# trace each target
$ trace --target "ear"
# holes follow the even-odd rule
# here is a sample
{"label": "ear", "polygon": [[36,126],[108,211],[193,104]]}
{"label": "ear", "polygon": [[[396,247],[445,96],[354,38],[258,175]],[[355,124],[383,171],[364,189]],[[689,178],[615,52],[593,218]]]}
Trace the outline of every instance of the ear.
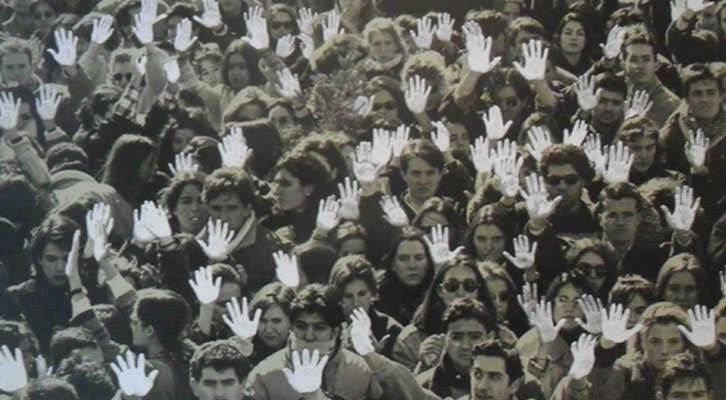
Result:
{"label": "ear", "polygon": [[258,66],[259,70],[263,73],[267,72],[268,66],[263,56],[258,62]]}

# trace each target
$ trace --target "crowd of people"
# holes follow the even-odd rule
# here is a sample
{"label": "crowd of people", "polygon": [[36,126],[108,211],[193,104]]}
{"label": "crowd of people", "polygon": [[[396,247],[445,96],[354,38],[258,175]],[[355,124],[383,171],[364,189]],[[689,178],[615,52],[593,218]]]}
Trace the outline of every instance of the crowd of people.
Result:
{"label": "crowd of people", "polygon": [[331,400],[726,399],[726,79],[726,0],[1,0],[0,43],[0,399],[39,400],[149,399],[154,400]]}

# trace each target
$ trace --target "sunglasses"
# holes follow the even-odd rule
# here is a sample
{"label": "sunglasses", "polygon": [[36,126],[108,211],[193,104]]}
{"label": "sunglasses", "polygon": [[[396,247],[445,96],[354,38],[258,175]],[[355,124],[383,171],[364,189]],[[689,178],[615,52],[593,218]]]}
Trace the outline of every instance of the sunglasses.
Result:
{"label": "sunglasses", "polygon": [[53,17],[54,16],[53,12],[49,11],[45,12],[43,12],[34,14],[34,17],[38,19],[48,19]]}
{"label": "sunglasses", "polygon": [[607,273],[607,269],[606,265],[600,264],[595,264],[581,263],[576,265],[576,269],[588,277],[593,278],[602,278],[606,277]]}
{"label": "sunglasses", "polygon": [[396,105],[394,102],[390,101],[389,102],[381,103],[374,103],[372,107],[372,111],[378,111],[382,109],[388,110],[392,110],[396,109]]}
{"label": "sunglasses", "polygon": [[458,291],[459,287],[462,286],[466,292],[471,293],[475,292],[479,287],[479,285],[475,279],[467,279],[462,282],[462,281],[451,279],[441,284],[441,285],[446,291],[452,293]]}
{"label": "sunglasses", "polygon": [[117,73],[112,76],[113,83],[114,82],[119,82],[123,80],[131,80],[131,79],[133,75],[132,73],[127,73],[123,74],[121,73]]}
{"label": "sunglasses", "polygon": [[548,176],[545,181],[552,186],[556,186],[560,184],[560,182],[564,182],[568,185],[574,185],[578,183],[580,179],[577,175],[569,175],[565,176]]}

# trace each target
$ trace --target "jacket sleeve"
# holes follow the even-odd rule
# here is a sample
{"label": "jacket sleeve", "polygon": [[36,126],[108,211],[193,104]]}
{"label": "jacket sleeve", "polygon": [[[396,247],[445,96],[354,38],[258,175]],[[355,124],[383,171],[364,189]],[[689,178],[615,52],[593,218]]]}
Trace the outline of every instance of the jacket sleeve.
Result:
{"label": "jacket sleeve", "polygon": [[364,357],[365,360],[383,389],[385,399],[415,400],[424,399],[435,400],[440,398],[434,394],[420,386],[411,372],[403,365],[378,354],[373,352]]}
{"label": "jacket sleeve", "polygon": [[553,393],[550,397],[550,400],[589,400],[589,395],[590,383],[585,379],[574,379],[570,376],[566,374],[559,382]]}
{"label": "jacket sleeve", "polygon": [[615,360],[621,352],[622,347],[618,346],[611,349],[604,349],[598,344],[595,350],[595,365],[589,376],[589,380],[591,384],[589,393],[592,398],[603,398],[603,395],[607,393],[605,398],[610,399],[619,399],[623,396],[626,380],[627,370],[621,365],[616,366]]}

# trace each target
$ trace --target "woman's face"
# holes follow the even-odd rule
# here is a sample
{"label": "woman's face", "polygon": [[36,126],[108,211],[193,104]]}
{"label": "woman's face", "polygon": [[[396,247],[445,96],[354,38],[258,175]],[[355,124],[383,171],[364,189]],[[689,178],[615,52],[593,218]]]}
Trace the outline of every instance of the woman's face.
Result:
{"label": "woman's face", "polygon": [[33,19],[35,29],[38,33],[38,37],[42,38],[46,37],[50,32],[51,27],[53,26],[53,22],[56,16],[55,11],[51,8],[49,4],[45,2],[39,2],[35,7],[32,13],[34,18]]}
{"label": "woman's face", "polygon": [[685,344],[681,333],[678,328],[676,323],[656,323],[649,327],[643,335],[642,341],[643,351],[647,362],[653,366],[656,370],[661,371],[663,370],[667,361],[675,355],[685,351]]}
{"label": "woman's face", "polygon": [[215,59],[207,57],[207,58],[201,60],[199,65],[200,75],[200,79],[204,82],[214,87],[221,83],[221,69],[218,61]]}
{"label": "woman's face", "polygon": [[271,42],[272,43],[276,44],[279,39],[284,36],[290,34],[294,34],[295,20],[286,12],[280,11],[269,17],[268,25]]}
{"label": "woman's face", "polygon": [[338,253],[338,257],[343,257],[349,255],[365,255],[366,249],[365,239],[358,237],[353,237],[343,241],[340,245]]}
{"label": "woman's face", "polygon": [[506,121],[510,120],[513,121],[519,117],[524,105],[523,101],[518,97],[514,89],[510,86],[506,86],[496,91],[495,95],[496,103],[500,108],[502,113],[503,119]]}
{"label": "woman's face", "polygon": [[199,233],[206,223],[208,218],[207,212],[202,201],[202,194],[201,187],[196,184],[187,184],[182,190],[176,205],[174,215],[179,223],[180,231],[184,233],[196,234]]}
{"label": "woman's face", "polygon": [[44,275],[49,283],[53,286],[61,286],[67,282],[67,278],[65,274],[65,268],[69,252],[70,251],[50,241],[41,252],[39,262]]}
{"label": "woman's face", "polygon": [[402,241],[397,248],[396,255],[394,259],[392,269],[398,278],[405,286],[412,287],[419,286],[425,278],[430,267],[425,251],[424,244],[417,240],[409,240],[407,241]]}
{"label": "woman's face", "polygon": [[490,224],[482,224],[475,229],[473,237],[473,244],[478,260],[483,261],[487,260],[496,262],[502,258],[502,253],[504,250],[506,245],[504,233],[496,225]]}
{"label": "woman's face", "polygon": [[491,276],[485,279],[488,291],[495,305],[497,313],[497,318],[500,320],[504,320],[508,309],[512,294],[508,285],[507,282],[502,279]]}
{"label": "woman's face", "polygon": [[232,89],[238,91],[250,84],[250,75],[245,58],[241,53],[234,53],[229,56],[227,63],[227,78]]}
{"label": "woman's face", "polygon": [[467,297],[476,299],[478,295],[478,282],[476,278],[476,274],[468,266],[455,266],[445,272],[441,283],[437,288],[439,296],[447,307],[455,301]]}
{"label": "woman's face", "polygon": [[375,93],[372,105],[372,111],[374,120],[382,120],[386,122],[395,122],[399,120],[398,107],[394,98],[387,90],[380,90]]}
{"label": "woman's face", "polygon": [[598,254],[594,252],[585,252],[579,259],[575,265],[575,269],[579,270],[585,277],[593,291],[598,292],[606,278],[607,274],[607,265],[604,259]]}
{"label": "woman's face", "polygon": [[280,132],[291,127],[295,124],[295,118],[286,107],[278,105],[269,110],[268,117],[272,123]]}
{"label": "woman's face", "polygon": [[22,102],[20,105],[17,121],[16,129],[24,135],[35,138],[37,135],[37,129],[38,129],[36,121],[32,114],[30,105],[26,103]]}
{"label": "woman's face", "polygon": [[139,167],[139,178],[142,183],[148,183],[152,181],[154,175],[155,169],[155,162],[154,155],[150,154],[147,158]]}
{"label": "woman's face", "polygon": [[564,54],[578,54],[582,52],[585,46],[586,39],[584,27],[582,25],[579,21],[568,21],[563,27],[560,39],[560,45]]}
{"label": "woman's face", "polygon": [[375,61],[383,63],[390,61],[398,54],[400,50],[393,36],[389,32],[381,31],[376,32],[371,32],[369,39],[369,47],[371,56]]}
{"label": "woman's face", "polygon": [[626,308],[630,310],[630,314],[627,326],[629,328],[633,327],[639,321],[641,316],[649,304],[646,300],[642,295],[636,294],[632,298],[628,304],[626,304]]}
{"label": "woman's face", "polygon": [[186,128],[182,128],[177,130],[174,134],[172,145],[172,149],[175,154],[181,153],[190,141],[194,136],[194,131],[190,129]]}
{"label": "woman's face", "polygon": [[363,308],[367,313],[373,301],[373,293],[367,283],[361,279],[355,279],[346,285],[343,290],[342,306],[346,319],[351,315],[352,311],[358,308]]}
{"label": "woman's face", "polygon": [[291,326],[289,318],[278,304],[273,304],[263,313],[259,323],[257,335],[266,346],[272,349],[278,349],[284,346],[288,336]]}
{"label": "woman's face", "polygon": [[279,209],[283,211],[302,210],[307,204],[308,196],[312,193],[313,189],[311,185],[303,185],[301,181],[286,169],[281,169],[276,175],[274,179],[274,185],[273,194],[277,202]]}
{"label": "woman's face", "polygon": [[695,278],[691,272],[687,271],[678,271],[673,274],[666,285],[663,293],[664,301],[668,301],[677,304],[684,310],[688,310],[697,305],[699,298],[698,286]]}
{"label": "woman's face", "polygon": [[571,284],[567,284],[560,288],[555,297],[553,309],[553,316],[555,323],[563,319],[567,320],[562,329],[571,330],[577,327],[579,325],[575,322],[575,318],[584,319],[584,315],[577,303],[577,299],[582,295],[581,291]]}

